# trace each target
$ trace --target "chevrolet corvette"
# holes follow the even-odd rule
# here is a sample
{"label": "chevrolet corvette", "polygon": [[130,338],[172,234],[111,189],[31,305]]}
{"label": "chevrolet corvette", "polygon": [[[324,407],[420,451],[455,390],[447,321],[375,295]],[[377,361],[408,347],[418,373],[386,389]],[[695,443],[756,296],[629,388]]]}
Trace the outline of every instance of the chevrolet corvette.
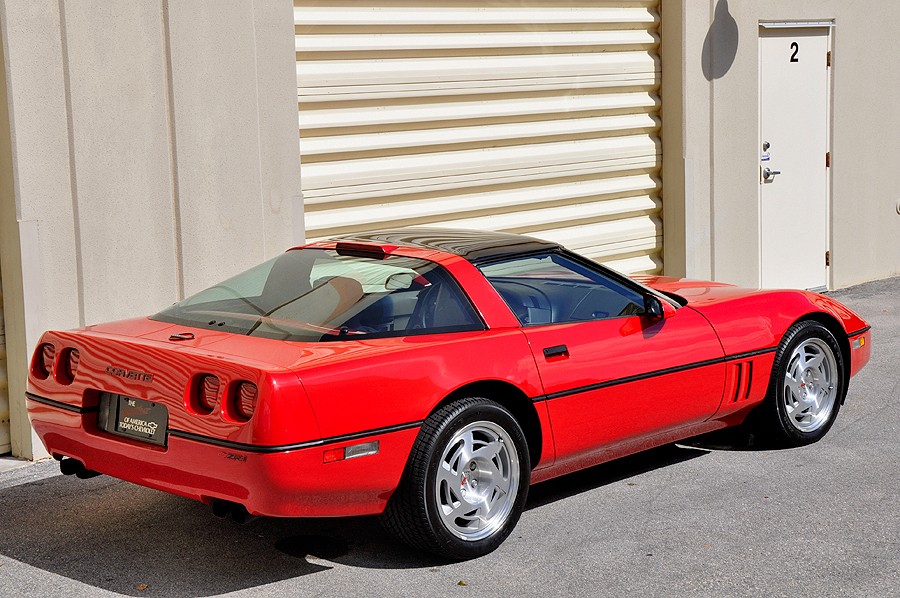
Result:
{"label": "chevrolet corvette", "polygon": [[387,530],[403,541],[451,559],[475,558],[496,549],[511,532],[522,513],[530,485],[622,456],[744,422],[750,416],[779,444],[796,447],[820,440],[831,427],[847,395],[849,379],[870,359],[871,329],[863,319],[833,299],[807,291],[746,289],[726,284],[653,276],[627,277],[552,243],[520,235],[430,228],[407,228],[352,235],[299,247],[149,316],[43,334],[28,371],[27,403],[33,427],[64,473],[86,478],[100,473],[211,504],[218,516],[324,517],[379,514]]}

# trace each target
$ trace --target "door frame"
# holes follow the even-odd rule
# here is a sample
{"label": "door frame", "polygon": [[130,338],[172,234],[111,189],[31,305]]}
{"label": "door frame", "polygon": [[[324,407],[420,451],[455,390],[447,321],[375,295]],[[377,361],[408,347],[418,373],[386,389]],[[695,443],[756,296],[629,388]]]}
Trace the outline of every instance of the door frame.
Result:
{"label": "door frame", "polygon": [[[829,290],[834,289],[832,260],[833,218],[832,176],[833,156],[832,152],[833,142],[834,55],[835,19],[822,20],[772,21],[759,20],[758,47],[758,128],[757,155],[761,155],[763,139],[763,97],[762,40],[766,37],[773,37],[772,32],[765,36],[762,31],[784,30],[793,31],[805,29],[826,29],[826,45],[829,59],[826,74],[826,94],[825,104],[826,114],[825,125],[826,151],[829,157],[825,175],[825,246],[829,259],[826,264],[825,289]],[[757,283],[762,288],[763,266],[763,202],[762,163],[760,159],[757,164],[759,169],[760,183],[758,187],[758,274]]]}

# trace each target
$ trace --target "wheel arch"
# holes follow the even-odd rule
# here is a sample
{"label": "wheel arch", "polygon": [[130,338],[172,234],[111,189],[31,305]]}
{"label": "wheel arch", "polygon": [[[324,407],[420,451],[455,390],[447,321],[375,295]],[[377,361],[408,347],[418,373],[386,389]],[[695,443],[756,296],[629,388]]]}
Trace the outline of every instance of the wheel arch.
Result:
{"label": "wheel arch", "polygon": [[452,392],[448,395],[434,407],[429,415],[439,410],[449,403],[468,397],[483,397],[494,401],[506,408],[513,416],[522,428],[528,447],[532,470],[540,460],[543,447],[543,438],[540,420],[534,404],[521,389],[508,382],[499,380],[482,380],[463,385]]}
{"label": "wheel arch", "polygon": [[841,405],[844,401],[848,390],[851,370],[851,349],[849,339],[846,332],[837,319],[832,315],[825,312],[812,312],[796,320],[791,326],[804,321],[811,321],[819,323],[831,332],[837,341],[841,351],[841,361],[843,370],[841,380]]}

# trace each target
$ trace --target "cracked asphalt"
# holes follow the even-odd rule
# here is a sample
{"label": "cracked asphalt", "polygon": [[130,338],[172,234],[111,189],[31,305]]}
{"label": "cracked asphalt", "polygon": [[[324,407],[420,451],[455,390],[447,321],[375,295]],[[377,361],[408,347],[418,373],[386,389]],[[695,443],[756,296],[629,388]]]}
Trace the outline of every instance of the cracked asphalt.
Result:
{"label": "cracked asphalt", "polygon": [[780,451],[748,445],[745,434],[705,437],[667,446],[534,486],[525,512],[511,537],[494,553],[473,561],[453,564],[406,548],[385,535],[375,518],[256,520],[244,526],[214,518],[205,505],[105,477],[82,480],[61,476],[54,461],[40,462],[0,473],[0,597],[95,596],[183,597],[200,596],[270,597],[291,596],[509,596],[554,595],[603,597],[650,596],[886,597],[900,595],[900,477],[897,453],[900,430],[900,277],[830,293],[865,317],[873,328],[873,360],[851,383],[847,400],[831,432],[817,445]]}

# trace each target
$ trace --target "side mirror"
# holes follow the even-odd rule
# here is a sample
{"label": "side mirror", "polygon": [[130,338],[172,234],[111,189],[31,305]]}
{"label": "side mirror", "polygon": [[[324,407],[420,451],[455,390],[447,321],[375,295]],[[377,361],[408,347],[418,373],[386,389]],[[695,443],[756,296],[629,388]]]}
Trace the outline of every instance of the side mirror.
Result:
{"label": "side mirror", "polygon": [[672,306],[655,295],[648,293],[644,295],[644,308],[645,316],[654,321],[662,320],[674,314],[675,310]]}

